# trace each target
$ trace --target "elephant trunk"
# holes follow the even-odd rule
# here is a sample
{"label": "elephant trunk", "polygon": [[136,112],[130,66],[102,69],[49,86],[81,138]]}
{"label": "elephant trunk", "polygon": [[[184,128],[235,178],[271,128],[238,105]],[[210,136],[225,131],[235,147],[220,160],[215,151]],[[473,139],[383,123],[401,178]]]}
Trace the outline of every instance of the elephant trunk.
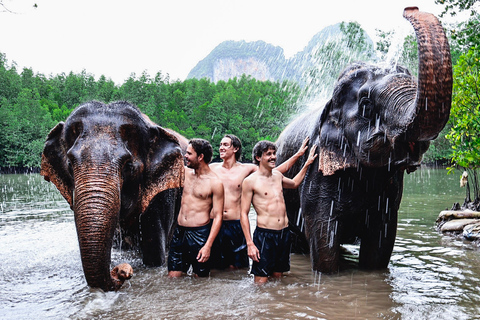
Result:
{"label": "elephant trunk", "polygon": [[448,120],[450,112],[452,88],[452,66],[449,45],[444,31],[441,24],[436,17],[428,13],[421,12],[415,7],[410,7],[405,9],[404,16],[413,26],[417,37],[419,57],[419,69],[418,84],[415,105],[415,114],[414,119],[407,131],[407,141],[426,141],[435,139]]}
{"label": "elephant trunk", "polygon": [[85,166],[80,166],[74,172],[76,184],[74,199],[74,206],[75,220],[79,242],[81,257],[86,280],[89,286],[100,288],[106,291],[115,290],[119,288],[118,282],[113,279],[110,274],[111,250],[114,232],[118,222],[118,217],[120,209],[120,181],[118,173],[112,164],[100,165],[96,168]]}

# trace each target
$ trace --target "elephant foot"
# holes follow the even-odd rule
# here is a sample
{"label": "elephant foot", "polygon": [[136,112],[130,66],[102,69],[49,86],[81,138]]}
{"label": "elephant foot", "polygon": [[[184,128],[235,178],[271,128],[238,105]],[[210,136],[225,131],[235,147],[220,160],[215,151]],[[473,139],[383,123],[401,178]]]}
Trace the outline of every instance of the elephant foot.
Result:
{"label": "elephant foot", "polygon": [[129,280],[133,275],[133,268],[127,263],[122,263],[124,264],[120,264],[113,268],[110,274],[115,286],[115,290],[117,290],[122,286],[125,281],[125,280]]}

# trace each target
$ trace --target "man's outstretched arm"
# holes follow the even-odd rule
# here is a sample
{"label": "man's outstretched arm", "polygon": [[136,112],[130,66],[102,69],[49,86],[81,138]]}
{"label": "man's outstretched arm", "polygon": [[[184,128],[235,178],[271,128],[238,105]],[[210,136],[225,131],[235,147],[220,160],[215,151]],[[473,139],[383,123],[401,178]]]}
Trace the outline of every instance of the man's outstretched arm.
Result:
{"label": "man's outstretched arm", "polygon": [[308,148],[307,143],[308,145],[309,137],[306,137],[303,142],[299,150],[291,157],[275,168],[275,169],[279,171],[283,174],[289,170],[301,156],[303,156],[306,151]]}

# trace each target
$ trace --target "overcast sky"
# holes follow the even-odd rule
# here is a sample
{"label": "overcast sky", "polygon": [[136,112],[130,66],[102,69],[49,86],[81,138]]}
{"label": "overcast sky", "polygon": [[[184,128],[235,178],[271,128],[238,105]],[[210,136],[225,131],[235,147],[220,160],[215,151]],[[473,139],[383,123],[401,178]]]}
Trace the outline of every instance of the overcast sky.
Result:
{"label": "overcast sky", "polygon": [[[139,75],[145,70],[153,77],[159,70],[173,79],[184,80],[191,69],[220,43],[227,40],[264,41],[273,45],[282,47],[287,58],[302,50],[313,36],[327,26],[343,21],[357,21],[374,38],[376,29],[387,30],[408,28],[409,24],[402,17],[403,9],[408,6],[417,5],[420,9],[438,15],[443,8],[434,4],[434,0],[398,0],[394,1],[380,0],[233,0],[138,0],[134,1],[114,0],[3,0],[4,4],[14,13],[0,12],[0,52],[6,54],[9,63],[16,62],[19,68],[30,67],[35,72],[48,76],[70,71],[79,72],[84,69],[98,78],[102,74],[120,84],[133,72]],[[38,3],[38,8],[33,8],[34,3]]]}

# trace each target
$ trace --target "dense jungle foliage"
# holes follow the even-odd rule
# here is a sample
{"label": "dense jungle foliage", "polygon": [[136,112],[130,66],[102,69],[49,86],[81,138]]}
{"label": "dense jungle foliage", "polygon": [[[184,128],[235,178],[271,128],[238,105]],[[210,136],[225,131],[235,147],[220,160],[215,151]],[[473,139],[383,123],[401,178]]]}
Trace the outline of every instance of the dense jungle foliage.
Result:
{"label": "dense jungle foliage", "polygon": [[452,105],[448,129],[446,137],[450,147],[451,166],[447,168],[451,174],[457,168],[463,177],[467,176],[466,184],[461,178],[461,186],[466,186],[466,195],[465,200],[461,207],[480,211],[480,122],[479,118],[480,112],[480,15],[477,11],[480,7],[480,0],[435,0],[436,3],[444,5],[444,12],[441,14],[454,16],[461,12],[469,12],[469,19],[449,28],[450,33],[453,64],[453,84]]}
{"label": "dense jungle foliage", "polygon": [[[0,133],[0,167],[40,167],[40,158],[47,133],[59,122],[65,120],[73,109],[83,102],[94,100],[109,102],[117,100],[126,100],[136,105],[156,123],[175,130],[188,138],[199,137],[210,141],[216,147],[225,133],[233,133],[241,137],[246,152],[245,159],[251,159],[250,152],[257,141],[263,139],[274,140],[282,130],[291,115],[295,110],[295,102],[300,90],[295,84],[288,83],[262,82],[246,76],[215,84],[205,79],[193,79],[171,82],[159,72],[153,78],[144,73],[139,78],[133,74],[120,86],[102,76],[96,81],[93,76],[85,72],[78,74],[71,73],[47,77],[41,74],[35,74],[33,70],[26,68],[19,72],[14,64],[9,64],[4,54],[0,54],[0,121],[2,129]],[[219,153],[215,148],[215,157]]]}

